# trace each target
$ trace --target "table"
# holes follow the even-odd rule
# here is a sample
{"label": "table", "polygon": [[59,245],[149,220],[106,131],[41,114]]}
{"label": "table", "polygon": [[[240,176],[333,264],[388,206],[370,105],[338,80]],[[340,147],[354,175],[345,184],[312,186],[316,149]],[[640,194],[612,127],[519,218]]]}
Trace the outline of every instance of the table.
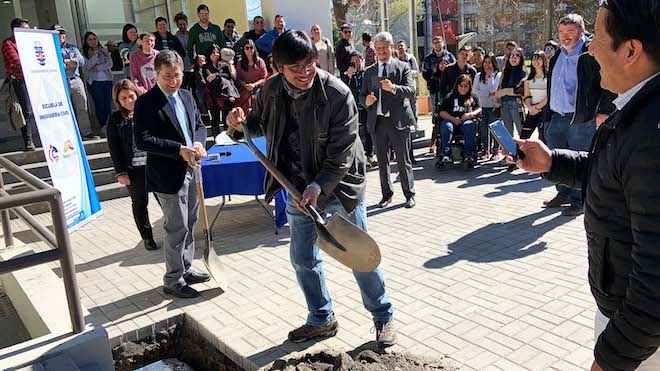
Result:
{"label": "table", "polygon": [[[226,203],[225,197],[233,195],[252,195],[270,218],[274,219],[275,231],[286,224],[286,215],[285,211],[286,195],[284,191],[279,191],[275,198],[275,217],[264,202],[257,197],[265,194],[264,187],[264,182],[266,171],[262,164],[255,157],[246,145],[240,144],[232,144],[230,145],[214,145],[208,151],[208,157],[202,160],[201,167],[205,198],[222,197],[222,202],[210,225],[212,229]],[[265,137],[254,138],[255,144],[264,155],[268,151]]]}

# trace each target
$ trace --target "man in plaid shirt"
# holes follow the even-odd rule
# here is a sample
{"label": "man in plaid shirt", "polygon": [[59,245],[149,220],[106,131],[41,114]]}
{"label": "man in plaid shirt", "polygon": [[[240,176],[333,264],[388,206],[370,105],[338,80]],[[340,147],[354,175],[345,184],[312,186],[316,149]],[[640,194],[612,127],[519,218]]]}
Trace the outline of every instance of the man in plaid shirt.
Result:
{"label": "man in plaid shirt", "polygon": [[25,150],[30,151],[35,149],[32,139],[31,130],[31,126],[32,110],[21,66],[15,38],[12,31],[16,28],[29,28],[29,23],[27,19],[17,18],[11,21],[12,36],[4,40],[1,47],[5,68],[5,78],[10,80],[11,88],[15,93],[24,115],[26,123],[21,129]]}

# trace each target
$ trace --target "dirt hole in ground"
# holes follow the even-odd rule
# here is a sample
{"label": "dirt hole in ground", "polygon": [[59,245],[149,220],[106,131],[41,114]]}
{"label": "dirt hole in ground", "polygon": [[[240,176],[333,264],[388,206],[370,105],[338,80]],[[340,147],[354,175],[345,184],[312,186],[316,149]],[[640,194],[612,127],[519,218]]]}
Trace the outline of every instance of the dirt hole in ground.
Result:
{"label": "dirt hole in ground", "polygon": [[446,371],[454,371],[459,369],[455,362],[446,357],[439,359],[434,359],[397,352],[388,352],[373,345],[366,345],[349,352],[320,352],[299,357],[279,360],[275,361],[269,370],[274,371],[435,371],[439,370]]}

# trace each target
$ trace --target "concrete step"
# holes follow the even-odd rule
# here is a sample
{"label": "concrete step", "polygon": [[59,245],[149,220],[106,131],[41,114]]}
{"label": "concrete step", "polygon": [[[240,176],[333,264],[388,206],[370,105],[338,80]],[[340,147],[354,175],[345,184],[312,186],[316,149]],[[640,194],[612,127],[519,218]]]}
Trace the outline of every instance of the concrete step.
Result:
{"label": "concrete step", "polygon": [[[91,170],[95,170],[109,168],[113,166],[112,160],[108,152],[93,154],[87,156]],[[21,165],[21,167],[38,178],[43,179],[50,178],[50,175],[47,162],[43,161],[41,162],[35,162]],[[11,174],[6,172],[2,169],[4,183],[7,185],[20,181]]]}
{"label": "concrete step", "polygon": [[[24,152],[26,151],[19,151],[1,154],[19,166],[33,163],[46,162],[43,148],[39,147],[34,151]],[[87,140],[83,142],[86,154],[90,155],[102,153],[106,153],[109,151],[106,138],[103,138],[98,140]]]}
{"label": "concrete step", "polygon": [[[105,168],[92,170],[93,179],[96,187],[113,183],[116,181],[114,169],[111,167]],[[18,181],[11,183],[5,185],[5,190],[11,194],[22,193],[28,191],[32,189],[23,182]],[[40,178],[47,183],[52,185],[52,177]]]}
{"label": "concrete step", "polygon": [[[128,193],[125,186],[123,186],[115,182],[96,186],[96,192],[101,202],[119,198],[127,197]],[[34,215],[51,212],[48,203],[43,202],[41,203],[37,203],[25,206],[27,211]],[[30,190],[23,186],[18,190],[6,190],[12,194],[29,191]],[[12,219],[16,216],[12,215]]]}

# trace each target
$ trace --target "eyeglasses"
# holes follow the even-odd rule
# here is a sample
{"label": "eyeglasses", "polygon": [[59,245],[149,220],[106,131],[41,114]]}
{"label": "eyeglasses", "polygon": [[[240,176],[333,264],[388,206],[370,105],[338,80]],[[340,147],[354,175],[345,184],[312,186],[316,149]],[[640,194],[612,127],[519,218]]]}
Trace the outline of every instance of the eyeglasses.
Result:
{"label": "eyeglasses", "polygon": [[316,65],[315,61],[313,61],[309,63],[286,65],[283,66],[289,69],[293,72],[299,74],[306,73],[314,69]]}
{"label": "eyeglasses", "polygon": [[517,53],[513,53],[512,52],[511,57],[518,57],[518,58],[522,57],[522,55]]}
{"label": "eyeglasses", "polygon": [[255,49],[251,46],[245,46],[244,49],[249,50]]}

